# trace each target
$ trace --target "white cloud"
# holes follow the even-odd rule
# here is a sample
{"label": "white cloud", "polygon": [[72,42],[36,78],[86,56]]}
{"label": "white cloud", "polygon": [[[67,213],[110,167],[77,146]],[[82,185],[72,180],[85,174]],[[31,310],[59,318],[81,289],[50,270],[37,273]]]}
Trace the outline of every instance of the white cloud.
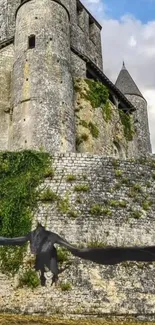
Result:
{"label": "white cloud", "polygon": [[153,150],[155,153],[155,127],[154,129],[155,121],[155,21],[144,24],[132,17],[123,16],[120,21],[109,19],[103,21],[102,39],[103,49],[103,55],[104,71],[114,83],[120,70],[122,65],[122,61],[125,60],[126,67],[130,73],[143,94],[146,98],[148,102],[148,109],[149,121],[152,145]]}
{"label": "white cloud", "polygon": [[137,43],[137,42],[136,38],[132,35],[129,39],[128,44],[130,47],[135,47]]}
{"label": "white cloud", "polygon": [[99,20],[99,22],[103,19],[104,15],[105,12],[107,8],[105,4],[104,4],[102,0],[83,0],[81,1],[84,5],[92,14],[95,18]]}
{"label": "white cloud", "polygon": [[[133,16],[125,15],[118,20],[108,18],[105,11],[106,9],[103,5],[101,0],[83,0],[84,5],[92,12],[96,18],[100,19],[103,26],[102,33],[103,57],[103,61],[104,71],[114,83],[122,66],[123,59],[124,60],[127,68],[142,93],[147,100],[148,104],[148,112],[152,146],[153,152],[155,152],[155,80],[155,21],[151,21],[146,24],[144,24]],[[97,9],[100,5],[102,8],[102,13],[98,13]]]}

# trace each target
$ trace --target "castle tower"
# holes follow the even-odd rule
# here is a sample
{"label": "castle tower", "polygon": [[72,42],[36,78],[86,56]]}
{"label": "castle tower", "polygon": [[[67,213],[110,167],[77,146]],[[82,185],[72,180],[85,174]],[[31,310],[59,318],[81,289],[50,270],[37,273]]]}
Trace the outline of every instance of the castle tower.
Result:
{"label": "castle tower", "polygon": [[13,109],[12,122],[12,127],[10,131],[10,150],[31,149],[29,148],[37,149],[41,148],[49,152],[60,152],[75,151],[75,133],[74,129],[75,125],[74,119],[73,100],[73,83],[70,68],[70,43],[69,4],[70,0],[61,0],[57,1],[45,0],[27,0],[22,1],[16,12],[15,51],[12,86],[12,105]]}
{"label": "castle tower", "polygon": [[134,106],[136,108],[136,112],[134,114],[135,128],[136,126],[137,135],[136,139],[137,145],[137,150],[141,156],[141,154],[151,153],[151,148],[150,137],[148,121],[147,107],[147,103],[134,81],[126,68],[124,62],[121,70],[116,81],[116,86],[128,99]]}

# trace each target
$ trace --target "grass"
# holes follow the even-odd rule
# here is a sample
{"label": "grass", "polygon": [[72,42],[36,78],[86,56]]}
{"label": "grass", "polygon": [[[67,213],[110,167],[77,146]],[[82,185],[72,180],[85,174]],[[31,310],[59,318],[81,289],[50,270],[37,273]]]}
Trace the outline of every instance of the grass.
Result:
{"label": "grass", "polygon": [[119,320],[113,319],[111,316],[111,319],[105,318],[100,319],[102,318],[88,319],[90,318],[77,320],[73,319],[63,319],[57,315],[51,316],[53,317],[38,316],[7,314],[0,314],[0,324],[3,325],[31,325],[35,324],[39,325],[43,324],[44,325],[117,325],[135,325],[139,324],[146,325],[155,325],[155,322],[148,322],[140,321],[138,322],[131,318],[126,317],[128,318],[126,320],[118,319]]}
{"label": "grass", "polygon": [[58,198],[57,194],[54,192],[49,188],[48,187],[45,191],[40,194],[40,200],[42,201],[46,201],[55,202]]}
{"label": "grass", "polygon": [[61,290],[64,291],[70,291],[72,288],[71,284],[68,282],[61,282],[60,285]]}
{"label": "grass", "polygon": [[82,192],[80,191],[85,192],[89,191],[89,185],[83,184],[78,184],[80,185],[76,185],[74,188],[74,191],[78,192]]}
{"label": "grass", "polygon": [[66,177],[66,181],[69,182],[76,181],[76,177],[77,179],[76,175],[70,174],[69,173]]}

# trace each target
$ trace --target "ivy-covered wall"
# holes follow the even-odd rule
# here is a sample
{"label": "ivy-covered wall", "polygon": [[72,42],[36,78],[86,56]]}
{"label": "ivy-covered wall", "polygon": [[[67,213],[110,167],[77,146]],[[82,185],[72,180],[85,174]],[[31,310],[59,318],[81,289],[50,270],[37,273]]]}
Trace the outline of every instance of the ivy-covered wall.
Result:
{"label": "ivy-covered wall", "polygon": [[124,113],[122,110],[117,108],[109,99],[109,93],[107,88],[102,84],[88,79],[80,78],[75,80],[74,84],[75,92],[75,106],[76,128],[76,151],[82,153],[87,152],[97,154],[103,154],[107,156],[112,156],[120,158],[129,158],[138,156],[139,152],[138,150],[136,129],[134,123],[133,115]]}
{"label": "ivy-covered wall", "polygon": [[[80,154],[56,154],[52,157],[51,172],[46,173],[46,178],[39,187],[40,192],[38,206],[34,212],[33,224],[34,228],[37,220],[41,221],[49,229],[58,233],[74,244],[83,246],[102,245],[116,245],[120,246],[131,245],[151,245],[155,243],[155,207],[154,200],[155,178],[155,159],[151,158],[135,160],[118,160],[97,155]],[[93,317],[105,314],[126,315],[133,315],[143,319],[147,319],[155,314],[155,288],[154,284],[155,272],[154,263],[124,263],[114,266],[102,266],[75,258],[60,250],[58,255],[63,266],[70,260],[71,264],[67,270],[61,274],[58,287],[51,287],[50,273],[47,273],[47,287],[43,288],[37,285],[31,273],[31,279],[26,275],[22,278],[21,271],[13,277],[0,273],[0,311],[6,311],[32,313],[63,314],[67,316],[77,317],[81,315]],[[26,255],[24,265],[33,265],[32,256]]]}

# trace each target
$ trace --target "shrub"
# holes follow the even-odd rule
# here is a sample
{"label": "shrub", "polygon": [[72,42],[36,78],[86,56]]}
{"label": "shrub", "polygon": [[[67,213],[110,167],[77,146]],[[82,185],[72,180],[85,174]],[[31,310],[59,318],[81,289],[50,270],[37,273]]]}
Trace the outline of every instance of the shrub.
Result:
{"label": "shrub", "polygon": [[19,279],[19,287],[23,287],[25,285],[31,288],[36,288],[38,285],[39,287],[40,281],[37,275],[37,274],[34,270],[30,269],[29,269],[27,270],[23,273]]}

